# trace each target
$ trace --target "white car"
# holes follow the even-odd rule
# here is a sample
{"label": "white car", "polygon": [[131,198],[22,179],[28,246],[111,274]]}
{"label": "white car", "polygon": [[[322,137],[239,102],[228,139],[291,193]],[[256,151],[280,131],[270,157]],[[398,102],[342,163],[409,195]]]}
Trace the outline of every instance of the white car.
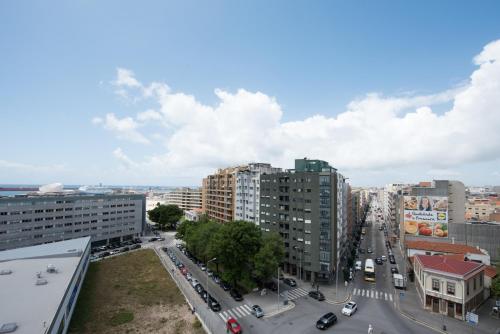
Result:
{"label": "white car", "polygon": [[387,257],[384,255],[381,256],[382,261],[386,262],[387,261]]}
{"label": "white car", "polygon": [[357,310],[357,305],[356,303],[351,301],[352,302],[347,303],[344,307],[341,312],[343,315],[352,316]]}
{"label": "white car", "polygon": [[199,284],[199,281],[196,279],[192,279],[191,282],[192,287],[194,287]]}
{"label": "white car", "polygon": [[355,270],[362,270],[362,261],[356,261],[355,266]]}

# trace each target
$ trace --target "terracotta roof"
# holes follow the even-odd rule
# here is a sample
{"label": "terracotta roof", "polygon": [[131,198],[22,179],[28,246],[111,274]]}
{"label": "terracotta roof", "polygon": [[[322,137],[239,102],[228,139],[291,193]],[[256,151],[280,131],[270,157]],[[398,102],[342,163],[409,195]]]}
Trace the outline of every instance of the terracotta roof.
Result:
{"label": "terracotta roof", "polygon": [[406,249],[415,249],[455,254],[465,254],[469,253],[474,254],[485,254],[478,249],[472,246],[461,244],[456,243],[454,244],[446,242],[435,242],[423,240],[406,240]]}
{"label": "terracotta roof", "polygon": [[462,261],[451,258],[444,256],[421,255],[415,255],[415,259],[419,261],[425,269],[430,269],[462,276],[464,276],[480,268],[486,268],[483,264],[471,261]]}
{"label": "terracotta roof", "polygon": [[497,275],[497,271],[495,266],[486,266],[485,269],[485,275],[491,278],[493,278]]}

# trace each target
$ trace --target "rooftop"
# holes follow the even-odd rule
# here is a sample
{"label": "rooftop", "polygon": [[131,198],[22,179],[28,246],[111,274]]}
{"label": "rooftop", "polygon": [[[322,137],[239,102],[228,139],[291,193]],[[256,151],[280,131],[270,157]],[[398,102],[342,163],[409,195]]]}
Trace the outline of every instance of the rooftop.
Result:
{"label": "rooftop", "polygon": [[458,275],[465,276],[481,268],[485,269],[485,265],[483,264],[471,261],[463,261],[444,256],[428,255],[423,255],[419,254],[415,255],[415,259],[420,262],[425,269],[430,269],[446,273]]}
{"label": "rooftop", "polygon": [[447,253],[458,254],[480,254],[485,255],[482,251],[472,246],[457,243],[441,242],[437,242],[422,240],[407,240],[405,243],[407,249],[415,249],[431,251]]}
{"label": "rooftop", "polygon": [[[90,237],[86,237],[53,243],[15,249],[0,252],[0,271],[11,272],[10,274],[0,274],[0,325],[7,323],[16,323],[18,327],[15,333],[20,334],[43,333],[51,324],[65,295],[66,291],[79,264],[83,253],[90,241]],[[45,280],[45,284],[37,285],[38,279]],[[49,264],[51,268],[55,268],[55,272],[48,272]]]}
{"label": "rooftop", "polygon": [[497,276],[497,271],[495,266],[490,266],[492,265],[485,267],[485,275],[491,278],[495,278],[493,277]]}

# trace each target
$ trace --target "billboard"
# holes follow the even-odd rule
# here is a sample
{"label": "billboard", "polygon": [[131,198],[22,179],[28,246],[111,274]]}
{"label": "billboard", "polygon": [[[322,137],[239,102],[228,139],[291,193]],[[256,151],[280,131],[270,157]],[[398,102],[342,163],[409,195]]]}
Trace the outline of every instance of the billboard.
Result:
{"label": "billboard", "polygon": [[404,196],[404,226],[405,234],[416,236],[439,237],[439,238],[448,237],[448,197],[426,196]]}

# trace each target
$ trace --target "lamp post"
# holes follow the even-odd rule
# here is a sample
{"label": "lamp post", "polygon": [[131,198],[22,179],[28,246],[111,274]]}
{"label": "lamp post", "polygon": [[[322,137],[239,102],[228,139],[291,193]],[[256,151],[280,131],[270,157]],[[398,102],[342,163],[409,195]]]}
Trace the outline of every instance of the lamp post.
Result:
{"label": "lamp post", "polygon": [[277,283],[278,288],[277,299],[278,310],[279,312],[280,304],[279,298],[280,296],[279,288],[280,284],[280,270],[279,265],[277,269],[278,275],[278,285]]}
{"label": "lamp post", "polygon": [[210,298],[209,291],[208,280],[209,274],[208,276],[209,263],[214,261],[217,259],[215,258],[212,259],[207,262],[207,273],[206,271],[207,279],[207,301],[206,299],[207,304],[207,308],[211,309],[210,308],[209,299]]}

